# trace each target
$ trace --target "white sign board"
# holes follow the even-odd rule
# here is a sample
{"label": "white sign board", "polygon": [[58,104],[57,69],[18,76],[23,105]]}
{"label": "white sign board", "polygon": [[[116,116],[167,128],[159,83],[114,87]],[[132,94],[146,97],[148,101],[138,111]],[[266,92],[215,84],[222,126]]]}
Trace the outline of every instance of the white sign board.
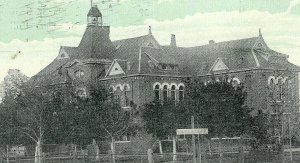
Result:
{"label": "white sign board", "polygon": [[200,128],[198,129],[177,129],[176,131],[177,135],[199,135],[208,134],[208,128]]}

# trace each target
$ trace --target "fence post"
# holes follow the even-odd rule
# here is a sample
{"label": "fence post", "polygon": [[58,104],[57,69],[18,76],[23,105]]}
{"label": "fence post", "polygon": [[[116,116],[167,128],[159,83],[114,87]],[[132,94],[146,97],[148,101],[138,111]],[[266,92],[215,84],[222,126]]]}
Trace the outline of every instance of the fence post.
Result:
{"label": "fence post", "polygon": [[147,153],[148,157],[148,163],[154,163],[153,157],[153,153],[152,149],[148,149]]}
{"label": "fence post", "polygon": [[238,159],[238,163],[244,163],[244,154],[243,147],[239,147],[239,152]]}

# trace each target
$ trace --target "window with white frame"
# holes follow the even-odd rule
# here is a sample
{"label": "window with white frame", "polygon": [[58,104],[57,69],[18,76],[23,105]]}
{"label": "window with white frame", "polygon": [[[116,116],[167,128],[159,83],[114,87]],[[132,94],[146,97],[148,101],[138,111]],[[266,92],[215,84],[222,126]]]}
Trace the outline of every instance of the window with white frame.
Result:
{"label": "window with white frame", "polygon": [[182,101],[184,98],[184,86],[180,85],[182,86],[179,86],[179,95],[178,93],[179,97],[178,95],[179,101]]}
{"label": "window with white frame", "polygon": [[129,106],[130,105],[129,96],[130,89],[129,85],[125,84],[124,89],[124,102],[125,106]]}
{"label": "window with white frame", "polygon": [[158,84],[156,84],[154,88],[154,92],[155,100],[159,100],[160,98],[160,85]]}
{"label": "window with white frame", "polygon": [[116,101],[121,102],[121,93],[122,91],[120,86],[118,86],[117,85],[116,90],[114,93],[114,97]]}
{"label": "window with white frame", "polygon": [[170,97],[173,102],[174,101],[176,100],[176,86],[174,85],[171,86],[171,90]]}
{"label": "window with white frame", "polygon": [[167,100],[168,98],[168,87],[169,86],[165,85],[163,87],[163,100]]}
{"label": "window with white frame", "polygon": [[283,98],[283,81],[280,77],[278,80],[278,85],[277,83],[278,87],[278,96],[279,100],[282,100]]}

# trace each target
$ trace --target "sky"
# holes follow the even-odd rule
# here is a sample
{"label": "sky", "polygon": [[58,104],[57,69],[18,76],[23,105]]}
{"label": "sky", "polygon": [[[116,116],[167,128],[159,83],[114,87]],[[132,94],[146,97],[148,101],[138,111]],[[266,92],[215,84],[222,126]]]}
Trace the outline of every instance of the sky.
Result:
{"label": "sky", "polygon": [[[258,36],[258,30],[261,28],[264,39],[270,48],[276,51],[290,55],[289,61],[300,66],[300,0],[93,0],[93,4],[97,5],[102,13],[104,25],[111,26],[110,36],[112,40],[134,37],[144,35],[148,33],[148,26],[151,25],[153,35],[162,46],[170,43],[170,34],[176,34],[177,45],[185,47],[207,44],[209,40],[214,40],[217,42]],[[77,46],[83,34],[86,27],[86,16],[91,4],[90,0],[0,0],[0,82],[7,73],[8,69],[13,68],[20,69],[26,76],[32,76],[37,73],[51,62],[58,54],[60,46]]]}

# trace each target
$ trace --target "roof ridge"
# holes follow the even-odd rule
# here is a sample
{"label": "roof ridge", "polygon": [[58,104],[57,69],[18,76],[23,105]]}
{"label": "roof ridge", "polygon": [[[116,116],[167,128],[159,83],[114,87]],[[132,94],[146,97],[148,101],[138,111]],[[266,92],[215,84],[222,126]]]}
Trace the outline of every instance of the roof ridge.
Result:
{"label": "roof ridge", "polygon": [[128,38],[117,40],[111,41],[114,42],[123,41],[127,40],[140,38],[145,37],[150,35],[147,34],[145,35],[134,37]]}
{"label": "roof ridge", "polygon": [[[176,46],[178,47],[173,47],[174,49],[177,48],[188,49],[192,48],[196,48],[205,46],[214,45],[225,43],[234,42],[248,40],[253,39],[257,39],[260,37],[248,37],[250,38],[237,39],[224,41],[212,43],[213,44],[207,44],[192,46],[184,47]],[[169,45],[162,45],[162,47],[167,48],[171,48],[171,46]]]}

